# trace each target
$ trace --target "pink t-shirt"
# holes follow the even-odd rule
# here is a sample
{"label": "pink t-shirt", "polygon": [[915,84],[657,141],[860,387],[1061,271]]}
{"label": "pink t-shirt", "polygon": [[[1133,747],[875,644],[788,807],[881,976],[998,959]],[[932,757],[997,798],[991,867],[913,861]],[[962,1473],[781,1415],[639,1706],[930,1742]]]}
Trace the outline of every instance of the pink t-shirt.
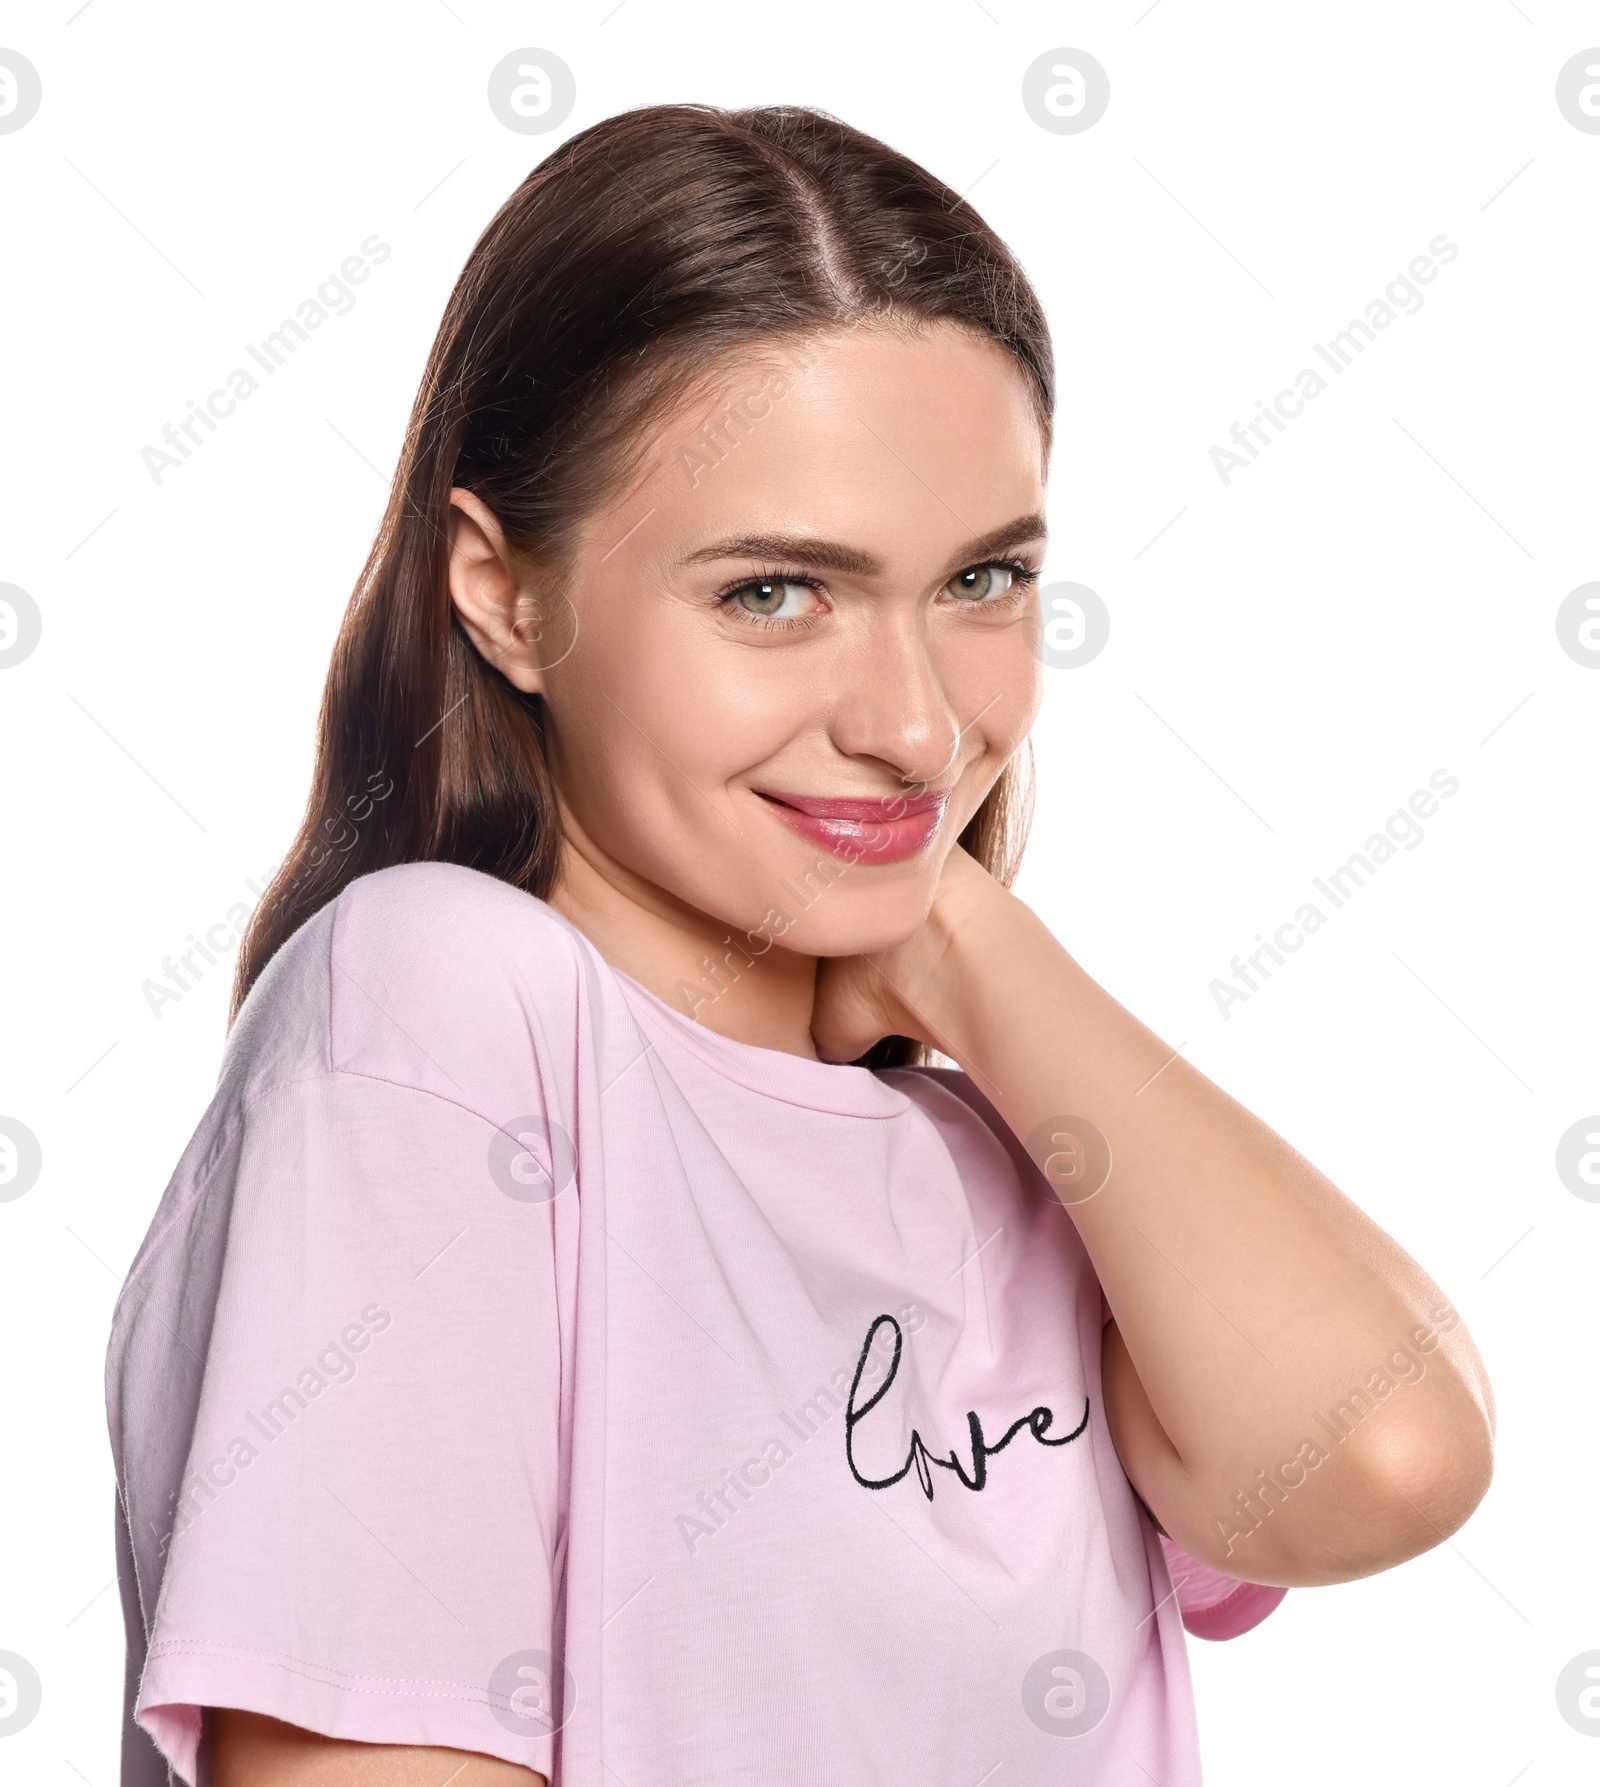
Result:
{"label": "pink t-shirt", "polygon": [[171,1181],[118,1304],[107,1367],[131,1704],[123,1787],[205,1778],[200,1707],[234,1705],[341,1738],[479,1751],[536,1768],[562,1787],[805,1782],[1198,1787],[1201,1772],[1182,1624],[1220,1638],[1249,1628],[1282,1597],[1205,1571],[1155,1532],[1118,1465],[1101,1404],[1102,1292],[1070,1217],[963,1075],[829,1065],[722,1039],[611,969],[579,932],[540,901],[475,870],[417,863],[362,877],[300,929],[268,966],[231,1033],[216,1095]]}

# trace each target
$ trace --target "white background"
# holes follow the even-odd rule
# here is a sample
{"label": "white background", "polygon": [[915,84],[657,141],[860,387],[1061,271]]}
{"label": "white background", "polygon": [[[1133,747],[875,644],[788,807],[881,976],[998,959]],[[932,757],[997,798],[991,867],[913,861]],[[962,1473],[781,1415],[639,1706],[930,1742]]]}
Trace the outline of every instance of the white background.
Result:
{"label": "white background", "polygon": [[[139,988],[276,866],[300,814],[327,651],[379,514],[420,368],[457,270],[492,211],[558,139],[626,106],[668,100],[819,104],[913,155],[980,207],[1035,278],[1056,333],[1061,392],[1048,577],[1090,584],[1112,612],[1111,644],[1092,665],[1048,675],[1036,835],[1020,890],[1122,1001],[1317,1162],[1439,1279],[1484,1352],[1499,1399],[1498,1476],[1479,1512],[1449,1544],[1373,1581],[1293,1594],[1269,1623],[1235,1644],[1191,1644],[1208,1780],[1223,1785],[1592,1782],[1600,1745],[1562,1722],[1553,1690],[1563,1664],[1600,1643],[1594,1295],[1600,1207],[1571,1195],[1553,1169],[1557,1138],[1600,1107],[1594,1026],[1595,749],[1600,678],[1557,647],[1558,601],[1600,571],[1595,531],[1600,139],[1571,127],[1553,101],[1557,69],[1600,38],[1595,0],[1486,0],[1309,8],[1193,0],[925,0],[917,5],[401,0],[298,8],[64,0],[0,13],[0,40],[38,66],[44,105],[0,150],[5,365],[0,572],[43,610],[42,645],[0,680],[5,833],[0,1108],[40,1137],[45,1168],[30,1193],[0,1207],[0,1648],[26,1655],[45,1681],[42,1714],[0,1748],[6,1782],[114,1784],[123,1663],[100,1369],[116,1286],[215,1081],[227,1001],[222,970],[155,1019]],[[375,231],[394,251],[335,319],[157,487],[139,454]],[[1249,469],[1223,486],[1207,455],[1443,231],[1460,257]],[[1440,767],[1461,789],[1285,968],[1224,1020],[1208,988]],[[513,135],[485,104],[488,69],[523,45],[553,49],[577,74],[577,107],[555,137]],[[1110,109],[1087,133],[1049,135],[1022,108],[1023,69],[1057,46],[1087,49],[1110,71]]]}

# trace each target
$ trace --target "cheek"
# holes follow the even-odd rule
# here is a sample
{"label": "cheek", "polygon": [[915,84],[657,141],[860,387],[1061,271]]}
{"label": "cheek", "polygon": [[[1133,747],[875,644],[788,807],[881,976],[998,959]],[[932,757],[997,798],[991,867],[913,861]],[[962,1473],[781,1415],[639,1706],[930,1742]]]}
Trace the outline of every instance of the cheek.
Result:
{"label": "cheek", "polygon": [[1042,703],[1044,687],[1044,668],[1031,644],[1026,647],[1025,662],[1019,663],[1014,703],[1008,711],[1011,725],[1008,735],[1008,751],[1015,751],[1022,743],[1037,719]]}
{"label": "cheek", "polygon": [[1021,746],[1037,716],[1043,695],[1043,667],[1032,646],[1032,635],[1025,624],[1019,623],[983,637],[947,640],[941,653],[940,674],[949,704],[962,726],[970,726],[983,743],[987,759],[1007,758]]}
{"label": "cheek", "polygon": [[708,907],[708,891],[737,894],[754,873],[728,785],[775,750],[796,726],[796,703],[806,696],[794,679],[752,676],[741,655],[709,640],[680,614],[643,603],[621,614],[609,603],[582,617],[579,647],[547,680],[554,764],[561,797],[584,830],[614,858],[695,904]]}
{"label": "cheek", "polygon": [[778,662],[779,654],[743,651],[691,624],[672,614],[665,625],[629,630],[622,639],[596,638],[564,705],[610,761],[635,765],[644,782],[677,783],[685,795],[690,783],[713,798],[726,799],[728,784],[774,753],[806,726],[816,705],[815,681]]}
{"label": "cheek", "polygon": [[679,826],[688,815],[685,803],[696,799],[691,786],[703,786],[704,758],[716,733],[700,734],[684,725],[681,711],[684,681],[664,665],[653,672],[647,666],[661,659],[647,649],[608,651],[592,639],[587,652],[561,677],[551,679],[547,699],[552,721],[553,766],[562,798],[584,826],[626,857],[627,836],[658,816]]}

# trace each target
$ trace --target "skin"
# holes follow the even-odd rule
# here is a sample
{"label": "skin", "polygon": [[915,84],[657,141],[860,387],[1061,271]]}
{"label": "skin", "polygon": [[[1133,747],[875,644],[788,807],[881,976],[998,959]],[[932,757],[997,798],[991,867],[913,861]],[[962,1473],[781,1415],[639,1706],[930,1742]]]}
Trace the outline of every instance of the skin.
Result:
{"label": "skin", "polygon": [[213,1787],[447,1787],[548,1787],[543,1776],[527,1768],[485,1756],[436,1747],[374,1745],[330,1738],[250,1712],[222,1708],[210,1713]]}
{"label": "skin", "polygon": [[[1438,1544],[1466,1520],[1490,1482],[1494,1400],[1478,1353],[1436,1283],[1321,1173],[1097,986],[1031,911],[954,843],[1025,736],[1040,702],[1034,573],[1042,563],[1045,449],[1024,381],[1002,349],[949,324],[918,334],[862,327],[826,338],[766,415],[709,469],[695,436],[786,361],[780,352],[744,361],[664,424],[636,479],[588,517],[566,572],[519,560],[486,507],[465,490],[453,493],[451,594],[467,635],[504,676],[547,702],[564,843],[555,904],[620,969],[724,1036],[804,1056],[850,1061],[885,1033],[922,1039],[960,1063],[1021,1139],[1068,1111],[1109,1138],[1113,1177],[1086,1201],[1056,1180],[1115,1312],[1104,1333],[1103,1404],[1125,1473],[1161,1527],[1198,1559],[1239,1578],[1291,1586],[1339,1582],[1387,1568]],[[933,789],[950,796],[936,835],[907,861],[856,861],[802,907],[792,891],[822,853],[786,823],[768,795],[897,797]],[[269,1765],[234,1713],[218,1717],[218,1785],[421,1782],[384,1757],[451,1759],[451,1753],[370,1751],[370,1763],[303,1732],[296,1762]],[[1286,1494],[1237,1506],[1311,1437],[1327,1455]],[[1314,1420],[1366,1385],[1373,1410],[1337,1443]],[[1412,1352],[1378,1396],[1372,1374],[1401,1345]],[[818,587],[783,587],[783,573],[805,573]],[[982,569],[998,553],[1021,572]]]}

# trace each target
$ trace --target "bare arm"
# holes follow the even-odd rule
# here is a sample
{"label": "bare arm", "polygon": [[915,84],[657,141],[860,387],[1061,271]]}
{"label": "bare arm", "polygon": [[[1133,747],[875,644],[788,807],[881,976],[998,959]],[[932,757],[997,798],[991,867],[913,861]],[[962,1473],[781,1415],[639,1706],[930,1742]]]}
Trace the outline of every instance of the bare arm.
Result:
{"label": "bare arm", "polygon": [[1475,1508],[1491,1477],[1492,1396],[1480,1358],[1445,1296],[1415,1261],[1293,1148],[1135,1019],[1082,970],[1039,919],[960,850],[952,852],[928,922],[912,941],[880,957],[824,965],[814,1030],[824,1054],[845,1059],[864,1031],[915,1035],[957,1060],[1040,1161],[1075,1157],[1046,1138],[1089,1124],[1109,1141],[1112,1168],[1103,1188],[1083,1199],[1086,1179],[1059,1172],[1055,1181],[1091,1257],[1116,1320],[1105,1330],[1105,1409],[1126,1474],[1164,1529],[1196,1559],[1235,1576],[1289,1586],[1351,1579],[1391,1566],[1444,1540]]}
{"label": "bare arm", "polygon": [[446,1787],[548,1787],[544,1776],[525,1767],[481,1755],[451,1749],[364,1744],[329,1738],[255,1713],[231,1709],[209,1709],[207,1716],[211,1737],[214,1787]]}

